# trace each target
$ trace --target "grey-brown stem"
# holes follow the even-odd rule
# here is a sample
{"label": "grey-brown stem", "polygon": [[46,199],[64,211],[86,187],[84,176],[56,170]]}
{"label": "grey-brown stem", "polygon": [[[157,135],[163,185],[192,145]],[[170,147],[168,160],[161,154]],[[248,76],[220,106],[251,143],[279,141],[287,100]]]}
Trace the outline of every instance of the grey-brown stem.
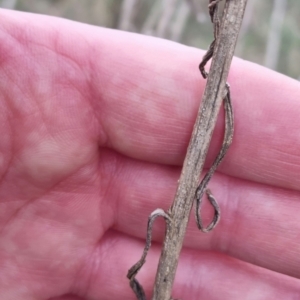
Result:
{"label": "grey-brown stem", "polygon": [[167,229],[154,286],[153,300],[169,300],[171,297],[171,292],[180,253],[188,221],[200,175],[203,169],[204,163],[224,94],[225,85],[234,51],[244,12],[246,6],[247,0],[226,0],[220,29],[214,50],[214,53],[207,83],[190,142],[180,178],[174,201],[168,213],[172,221],[170,225]]}

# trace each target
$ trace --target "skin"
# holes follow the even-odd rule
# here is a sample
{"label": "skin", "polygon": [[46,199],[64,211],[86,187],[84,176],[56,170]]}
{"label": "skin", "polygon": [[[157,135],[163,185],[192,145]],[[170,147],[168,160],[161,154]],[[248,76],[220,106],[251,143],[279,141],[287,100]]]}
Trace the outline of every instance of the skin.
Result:
{"label": "skin", "polygon": [[[51,17],[0,10],[0,132],[0,295],[3,300],[78,300],[135,299],[126,279],[127,270],[140,258],[144,245],[147,217],[156,208],[168,209],[173,199],[182,164],[205,83],[197,67],[204,52],[169,41],[85,25]],[[300,287],[300,190],[299,82],[246,61],[234,58],[229,78],[235,114],[235,137],[228,154],[210,183],[210,187],[221,207],[221,221],[215,230],[206,235],[198,231],[193,216],[190,222],[175,281],[173,297],[184,299],[254,299],[299,299]],[[154,242],[146,264],[137,276],[150,296],[164,232],[163,221],[159,219],[154,227]],[[219,149],[224,128],[224,116],[221,111],[213,138],[206,166],[211,164]],[[204,220],[210,222],[211,210],[207,202],[203,208]]]}

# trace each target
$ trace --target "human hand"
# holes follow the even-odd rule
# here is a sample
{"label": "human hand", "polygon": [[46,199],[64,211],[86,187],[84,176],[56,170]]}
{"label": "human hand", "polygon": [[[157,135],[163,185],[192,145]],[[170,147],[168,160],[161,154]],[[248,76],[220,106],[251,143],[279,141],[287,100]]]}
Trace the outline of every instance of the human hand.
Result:
{"label": "human hand", "polygon": [[[125,275],[128,269],[140,258],[144,245],[148,215],[157,207],[167,209],[171,204],[205,83],[197,68],[204,52],[164,40],[95,27],[49,17],[1,10],[0,25],[1,70],[0,75],[1,130],[0,241],[0,299],[15,300],[135,299]],[[292,79],[239,59],[234,59],[229,78],[235,115],[235,134],[233,144],[210,184],[211,188],[221,207],[221,222],[210,234],[204,234],[197,230],[194,218],[190,221],[176,277],[173,298],[192,299],[298,299],[300,291],[300,224],[298,216],[300,209],[300,144],[298,120],[300,113],[300,84]],[[150,296],[160,251],[160,244],[153,243],[147,262],[137,277]],[[221,113],[213,139],[207,162],[207,167],[217,154],[222,138],[224,119]],[[164,233],[163,221],[158,221],[153,236],[155,242],[162,242]],[[204,217],[208,221],[211,212],[204,207]]]}

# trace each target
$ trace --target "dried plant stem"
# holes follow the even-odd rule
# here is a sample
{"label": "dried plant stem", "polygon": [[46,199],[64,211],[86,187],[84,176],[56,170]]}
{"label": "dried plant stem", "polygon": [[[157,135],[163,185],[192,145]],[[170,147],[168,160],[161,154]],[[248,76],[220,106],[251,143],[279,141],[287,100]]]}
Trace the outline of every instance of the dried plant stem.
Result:
{"label": "dried plant stem", "polygon": [[[233,128],[233,119],[230,98],[229,87],[226,82],[238,35],[241,25],[247,0],[226,0],[221,24],[219,21],[217,11],[219,0],[209,0],[210,15],[214,24],[215,38],[200,66],[201,73],[205,79],[208,74],[207,83],[186,156],[173,204],[167,212],[159,209],[150,215],[148,223],[147,239],[145,249],[142,257],[129,271],[127,276],[130,280],[130,284],[139,300],[146,300],[145,294],[142,287],[135,278],[137,273],[144,263],[146,256],[151,244],[151,232],[154,219],[159,216],[163,217],[166,221],[166,233],[155,281],[152,300],[170,300],[172,287],[187,225],[193,202],[196,197],[196,218],[198,227],[204,232],[208,232],[217,224],[220,214],[219,208],[214,198],[209,190],[206,191],[209,200],[215,209],[215,217],[208,227],[204,228],[201,221],[200,210],[201,198],[212,175],[224,156],[232,140]],[[200,175],[203,169],[206,156],[221,105],[224,98],[225,122],[225,133],[221,151],[207,174],[198,186]],[[205,73],[204,66],[211,57],[213,57],[209,74]]]}
{"label": "dried plant stem", "polygon": [[161,0],[163,4],[163,8],[161,16],[157,26],[156,35],[157,36],[162,38],[167,36],[167,31],[169,27],[173,16],[178,4],[178,0]]}
{"label": "dried plant stem", "polygon": [[167,227],[166,234],[160,259],[154,287],[153,300],[169,300],[171,297],[171,292],[180,253],[190,213],[195,196],[195,192],[204,163],[219,111],[223,98],[230,66],[242,21],[247,0],[227,0],[225,6],[223,16],[215,46],[212,62],[204,94],[185,159],[178,187],[174,201],[169,211],[169,215],[172,221]]}
{"label": "dried plant stem", "polygon": [[140,0],[123,0],[121,9],[121,13],[120,17],[119,24],[118,28],[122,30],[132,30],[133,25],[133,21],[136,11],[139,1]]}

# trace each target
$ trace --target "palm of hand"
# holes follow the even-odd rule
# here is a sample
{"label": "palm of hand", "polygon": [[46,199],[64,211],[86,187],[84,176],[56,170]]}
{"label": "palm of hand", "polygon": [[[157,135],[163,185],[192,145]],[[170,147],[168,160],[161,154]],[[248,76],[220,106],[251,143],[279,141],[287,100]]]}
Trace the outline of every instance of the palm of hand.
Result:
{"label": "palm of hand", "polygon": [[[182,161],[193,123],[202,87],[197,86],[201,78],[190,74],[200,57],[198,51],[170,43],[149,39],[148,49],[139,50],[149,38],[132,36],[131,44],[120,51],[119,46],[128,42],[128,35],[59,20],[53,25],[54,19],[2,11],[1,52],[2,60],[0,84],[2,109],[1,118],[0,253],[0,293],[4,299],[134,299],[125,276],[128,268],[139,259],[142,251],[145,232],[147,216],[155,207],[168,207],[175,189]],[[291,109],[293,94],[299,93],[299,84],[263,69],[271,78],[269,82],[281,81],[289,86],[287,95],[278,96],[276,104],[290,97],[290,104],[284,112],[289,116],[285,119],[290,133],[277,140],[266,130],[281,131],[286,126],[280,120],[274,121],[278,106],[273,105],[269,115],[262,117],[258,112],[268,106],[271,95],[262,103],[252,101],[256,97],[266,97],[251,75],[254,67],[238,61],[245,65],[250,75],[245,79],[248,85],[257,84],[249,102],[244,96],[243,105],[253,105],[257,114],[243,113],[242,104],[236,102],[237,120],[237,142],[222,166],[212,183],[215,194],[219,196],[223,215],[219,227],[210,235],[201,235],[194,224],[189,225],[184,251],[178,273],[174,297],[190,299],[218,299],[215,295],[222,294],[225,299],[241,299],[249,289],[265,293],[263,299],[272,299],[279,294],[290,300],[299,290],[299,253],[297,212],[299,205],[298,178],[290,180],[291,174],[298,174],[300,158],[296,153],[300,143],[297,139],[289,149],[291,137],[297,129],[290,120],[300,112],[298,108]],[[151,290],[159,246],[155,244],[141,277],[147,291]],[[213,142],[213,149],[220,142],[223,123],[221,119]],[[162,240],[164,230],[158,227],[153,239]],[[247,127],[262,119],[269,127],[261,125]],[[177,55],[177,65],[172,64],[172,52]],[[260,144],[260,152],[256,155],[255,145]],[[208,284],[214,284],[216,291],[209,289]],[[139,56],[132,55],[134,49],[138,49]],[[236,85],[241,84],[236,74]]]}

